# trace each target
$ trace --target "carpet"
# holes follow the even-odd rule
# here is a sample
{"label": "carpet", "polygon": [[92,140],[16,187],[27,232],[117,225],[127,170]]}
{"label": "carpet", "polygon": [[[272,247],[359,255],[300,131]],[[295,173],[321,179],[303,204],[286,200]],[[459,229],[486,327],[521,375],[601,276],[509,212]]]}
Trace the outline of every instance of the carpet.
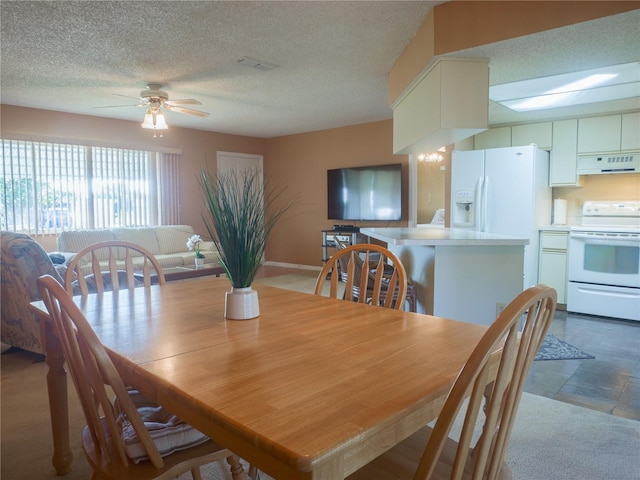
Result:
{"label": "carpet", "polygon": [[587,359],[594,359],[595,357],[562,340],[550,334],[547,334],[534,360],[534,361],[551,360]]}

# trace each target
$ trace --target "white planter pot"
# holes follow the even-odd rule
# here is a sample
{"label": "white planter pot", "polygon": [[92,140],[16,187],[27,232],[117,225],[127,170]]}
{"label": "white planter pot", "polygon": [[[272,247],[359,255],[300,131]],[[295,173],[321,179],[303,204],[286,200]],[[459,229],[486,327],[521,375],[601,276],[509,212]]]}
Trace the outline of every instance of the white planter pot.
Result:
{"label": "white planter pot", "polygon": [[195,258],[195,265],[196,267],[204,265],[205,259],[203,258]]}
{"label": "white planter pot", "polygon": [[245,320],[255,318],[260,315],[259,308],[258,296],[257,292],[250,287],[242,288],[233,288],[233,286],[231,291],[225,293],[225,318],[231,320]]}

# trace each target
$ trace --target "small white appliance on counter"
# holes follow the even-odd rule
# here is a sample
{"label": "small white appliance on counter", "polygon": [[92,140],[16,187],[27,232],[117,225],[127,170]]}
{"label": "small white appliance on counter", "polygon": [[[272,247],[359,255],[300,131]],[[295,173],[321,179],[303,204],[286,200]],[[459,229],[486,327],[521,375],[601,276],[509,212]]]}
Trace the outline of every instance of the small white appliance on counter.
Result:
{"label": "small white appliance on counter", "polygon": [[585,201],[583,207],[583,221],[581,226],[571,227],[570,233],[567,302],[567,311],[631,320],[640,321],[640,201],[611,202],[597,201]]}
{"label": "small white appliance on counter", "polygon": [[468,229],[476,231],[503,235],[529,240],[529,245],[525,245],[523,289],[537,283],[538,273],[538,249],[539,237],[538,226],[549,222],[551,216],[552,196],[551,189],[548,185],[549,165],[549,153],[540,149],[535,145],[467,151],[453,151],[451,171],[451,227]]}

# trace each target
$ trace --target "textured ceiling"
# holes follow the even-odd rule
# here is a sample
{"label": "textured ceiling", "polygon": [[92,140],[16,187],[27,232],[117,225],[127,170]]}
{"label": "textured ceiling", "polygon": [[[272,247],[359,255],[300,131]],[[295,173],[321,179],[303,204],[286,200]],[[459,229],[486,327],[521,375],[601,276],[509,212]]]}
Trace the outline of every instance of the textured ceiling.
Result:
{"label": "textured ceiling", "polygon": [[[141,121],[145,110],[132,106],[136,100],[113,95],[137,96],[147,83],[161,83],[172,99],[195,98],[204,104],[192,107],[210,113],[207,119],[171,112],[166,113],[168,125],[262,137],[270,137],[392,118],[387,102],[387,72],[416,32],[427,12],[438,2],[412,1],[302,1],[298,2],[202,1],[106,2],[102,1],[56,2],[2,1],[0,7],[1,33],[1,103],[122,119]],[[457,53],[462,56],[490,57],[491,84],[638,60],[640,10]],[[247,55],[279,66],[266,72],[236,63]],[[491,105],[491,124],[519,120],[512,114]],[[631,107],[626,104],[601,106],[620,111]]]}

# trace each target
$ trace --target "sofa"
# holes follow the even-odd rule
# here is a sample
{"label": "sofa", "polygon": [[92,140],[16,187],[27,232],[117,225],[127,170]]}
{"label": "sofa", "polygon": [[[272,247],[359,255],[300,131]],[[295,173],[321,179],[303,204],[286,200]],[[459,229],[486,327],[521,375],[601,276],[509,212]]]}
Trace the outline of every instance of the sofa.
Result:
{"label": "sofa", "polygon": [[[186,265],[193,265],[195,261],[195,252],[187,249],[187,240],[196,233],[191,225],[166,225],[146,227],[64,231],[57,236],[57,248],[60,253],[67,257],[94,243],[117,240],[130,242],[142,246],[156,257],[163,269]],[[204,242],[200,242],[200,253],[205,256],[204,263],[220,265],[214,242]],[[105,262],[109,259],[103,258]]]}
{"label": "sofa", "polygon": [[41,299],[36,282],[38,277],[47,273],[62,283],[63,279],[58,274],[50,258],[41,245],[28,235],[24,234],[2,231],[0,235],[0,277],[1,289],[0,293],[1,331],[1,339],[2,343],[40,354],[44,354],[44,346],[41,340],[40,327],[35,315],[29,310],[29,303]]}

